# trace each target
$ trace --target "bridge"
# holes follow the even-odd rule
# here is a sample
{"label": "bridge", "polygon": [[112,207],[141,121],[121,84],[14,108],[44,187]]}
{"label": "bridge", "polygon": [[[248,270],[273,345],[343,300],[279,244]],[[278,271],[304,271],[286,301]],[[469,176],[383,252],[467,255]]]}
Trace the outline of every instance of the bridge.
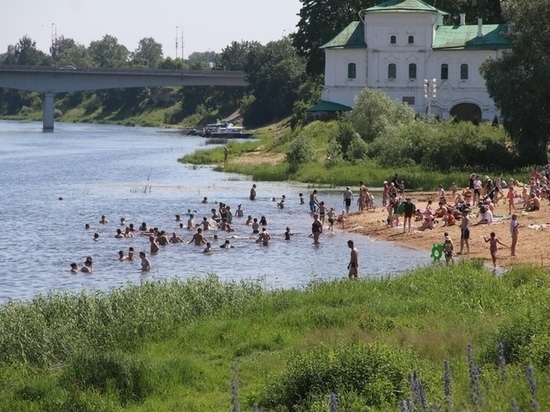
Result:
{"label": "bridge", "polygon": [[95,68],[75,68],[71,66],[66,66],[62,68],[34,66],[0,66],[0,88],[6,88],[38,92],[43,93],[43,131],[54,131],[54,97],[56,93],[88,90],[141,87],[178,86],[228,86],[241,87],[249,85],[245,79],[245,73],[240,71],[200,71],[166,70]]}

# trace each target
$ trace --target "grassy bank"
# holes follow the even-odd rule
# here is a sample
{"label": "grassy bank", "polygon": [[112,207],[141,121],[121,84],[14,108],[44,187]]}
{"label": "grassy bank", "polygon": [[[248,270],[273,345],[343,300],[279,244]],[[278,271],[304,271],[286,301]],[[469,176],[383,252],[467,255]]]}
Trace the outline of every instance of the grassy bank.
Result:
{"label": "grassy bank", "polygon": [[[384,180],[391,180],[396,172],[405,182],[406,188],[416,190],[434,190],[441,184],[448,188],[454,181],[460,188],[467,185],[470,174],[474,172],[482,176],[487,175],[495,177],[497,171],[481,167],[460,169],[455,168],[444,171],[434,170],[417,165],[395,163],[392,167],[384,167],[372,160],[352,161],[335,161],[327,157],[330,145],[328,135],[335,127],[335,123],[327,123],[325,133],[313,134],[312,139],[315,160],[293,167],[284,159],[289,144],[300,131],[292,132],[284,122],[266,129],[258,130],[258,140],[254,142],[239,143],[230,141],[226,144],[230,148],[229,163],[223,167],[224,152],[222,147],[202,149],[179,159],[182,163],[215,165],[216,170],[249,175],[256,181],[297,181],[317,186],[321,185],[336,186],[356,185],[361,180],[369,187],[381,187]],[[505,177],[527,182],[530,168],[505,172]],[[482,125],[483,133],[494,135],[499,133],[489,125]]]}
{"label": "grassy bank", "polygon": [[550,392],[541,389],[550,383],[550,331],[547,295],[550,285],[550,275],[538,268],[517,267],[497,279],[475,262],[448,267],[436,265],[414,271],[399,278],[364,282],[337,281],[312,285],[305,290],[265,291],[255,282],[223,284],[215,277],[129,286],[106,294],[51,295],[28,303],[10,303],[0,307],[0,410],[81,411],[154,410],[221,411],[238,402],[243,410],[251,410],[255,403],[263,410],[329,411],[330,393],[336,393],[340,411],[395,410],[404,402],[429,411],[437,404],[443,409],[501,411],[516,403],[521,411],[529,409],[534,400],[542,411],[550,407]]}

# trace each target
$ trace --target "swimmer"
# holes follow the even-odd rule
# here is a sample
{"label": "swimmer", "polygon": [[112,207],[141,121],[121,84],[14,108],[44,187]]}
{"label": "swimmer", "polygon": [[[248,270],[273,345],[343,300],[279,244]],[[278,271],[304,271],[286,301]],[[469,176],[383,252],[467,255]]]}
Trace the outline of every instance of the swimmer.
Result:
{"label": "swimmer", "polygon": [[139,231],[146,231],[148,230],[146,222],[142,222],[142,223],[139,228]]}
{"label": "swimmer", "polygon": [[175,215],[175,220],[176,222],[180,222],[181,220],[181,216],[178,214]]}
{"label": "swimmer", "polygon": [[81,272],[85,273],[89,273],[93,272],[93,266],[92,261],[90,257],[88,257],[85,262],[81,269]]}
{"label": "swimmer", "polygon": [[252,225],[253,233],[254,234],[258,234],[259,232],[259,226],[258,219],[254,217]]}
{"label": "swimmer", "polygon": [[133,233],[131,231],[129,227],[126,227],[124,234],[124,237],[129,238],[133,237]]}
{"label": "swimmer", "polygon": [[118,259],[119,261],[123,261],[127,259],[124,255],[124,253],[121,249],[118,253],[119,258]]}
{"label": "swimmer", "polygon": [[89,223],[85,224],[85,230],[89,230],[90,229],[90,225],[88,224]]}
{"label": "swimmer", "polygon": [[208,202],[208,200],[206,196],[205,196],[201,202],[203,204],[207,204]]}
{"label": "swimmer", "polygon": [[271,238],[265,227],[264,227],[259,235],[258,240],[257,238],[256,243],[260,243],[264,246],[268,246],[268,243]]}
{"label": "swimmer", "polygon": [[212,253],[212,247],[210,243],[208,242],[206,243],[206,247],[203,251],[203,253],[208,253],[206,254]]}
{"label": "swimmer", "polygon": [[312,236],[314,239],[314,244],[319,244],[319,238],[322,231],[323,226],[320,220],[319,219],[319,215],[315,213],[313,216],[314,220],[312,224]]}
{"label": "swimmer", "polygon": [[134,228],[134,224],[132,223],[130,223],[128,227],[130,231],[130,232],[134,232],[137,230]]}
{"label": "swimmer", "polygon": [[149,272],[151,269],[151,265],[149,260],[147,259],[146,254],[146,253],[142,251],[139,255],[141,259],[141,271],[144,272]]}
{"label": "swimmer", "polygon": [[218,210],[214,209],[215,208],[211,209],[212,214],[211,219],[217,222],[219,222],[221,219],[220,213],[219,215],[217,211]]}
{"label": "swimmer", "polygon": [[244,224],[246,225],[250,225],[253,221],[253,219],[251,215],[248,215],[247,219]]}
{"label": "swimmer", "polygon": [[117,229],[116,234],[114,237],[117,238],[123,238],[125,237],[121,230],[122,229]]}
{"label": "swimmer", "polygon": [[78,271],[78,264],[74,262],[70,264],[71,269],[71,273],[77,273]]}
{"label": "swimmer", "polygon": [[221,220],[220,229],[221,230],[229,232],[235,231],[234,230],[228,222],[226,218],[225,218]]}
{"label": "swimmer", "polygon": [[266,217],[262,215],[260,219],[260,225],[265,226],[267,226],[267,222]]}
{"label": "swimmer", "polygon": [[194,234],[192,239],[187,243],[189,244],[193,243],[197,246],[199,246],[207,243],[207,241],[205,237],[203,236],[202,232],[202,228],[198,228],[197,231],[198,232]]}
{"label": "swimmer", "polygon": [[172,236],[169,241],[173,244],[178,243],[182,243],[184,242],[182,238],[178,236],[176,232],[174,232],[173,231]]}
{"label": "swimmer", "polygon": [[159,250],[159,246],[154,236],[150,236],[149,238],[150,242],[150,250],[151,254],[156,254]]}
{"label": "swimmer", "polygon": [[108,220],[107,220],[105,215],[102,215],[100,219],[99,223],[104,224],[108,223]]}
{"label": "swimmer", "polygon": [[93,236],[94,241],[98,241],[99,237],[99,234],[98,233],[94,233],[94,238]]}
{"label": "swimmer", "polygon": [[214,234],[213,239],[214,241],[218,241],[219,239],[219,238],[217,234]]}
{"label": "swimmer", "polygon": [[295,234],[290,232],[290,228],[288,227],[286,227],[286,230],[284,234],[284,240],[290,240],[290,237],[294,235]]}
{"label": "swimmer", "polygon": [[121,217],[120,220],[120,224],[121,226],[125,226],[126,225],[125,218],[126,217]]}
{"label": "swimmer", "polygon": [[170,239],[164,230],[160,232],[160,233],[156,240],[157,240],[157,243],[162,246],[165,246],[171,243],[170,240]]}
{"label": "swimmer", "polygon": [[132,247],[130,247],[128,253],[128,259],[129,261],[133,261],[134,259],[134,248]]}
{"label": "swimmer", "polygon": [[282,199],[281,201],[277,203],[277,207],[280,209],[283,209],[285,205],[285,199]]}
{"label": "swimmer", "polygon": [[195,214],[190,214],[187,223],[187,229],[193,229],[195,228],[194,215]]}
{"label": "swimmer", "polygon": [[204,217],[202,222],[198,225],[196,226],[202,226],[203,230],[209,230],[211,225],[209,219],[208,221],[207,217]]}
{"label": "swimmer", "polygon": [[317,193],[319,192],[315,189],[310,195],[309,205],[311,214],[312,213],[315,213],[317,206],[319,206],[319,202],[317,198]]}
{"label": "swimmer", "polygon": [[240,204],[239,204],[236,211],[236,216],[239,217],[243,217],[244,215],[244,213]]}
{"label": "swimmer", "polygon": [[220,245],[220,248],[225,248],[227,249],[232,248],[236,247],[231,244],[229,239],[226,239],[224,243],[225,244]]}

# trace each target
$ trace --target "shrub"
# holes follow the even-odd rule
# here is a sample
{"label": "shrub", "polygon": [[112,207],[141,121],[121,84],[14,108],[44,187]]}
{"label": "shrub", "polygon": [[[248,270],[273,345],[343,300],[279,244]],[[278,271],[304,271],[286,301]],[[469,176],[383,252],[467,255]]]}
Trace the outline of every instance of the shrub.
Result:
{"label": "shrub", "polygon": [[397,394],[407,388],[407,375],[410,370],[410,366],[403,353],[385,346],[373,344],[374,345],[350,345],[334,349],[324,346],[314,350],[300,354],[290,361],[286,370],[278,380],[267,388],[264,398],[265,406],[274,407],[285,406],[290,410],[294,410],[296,406],[311,398],[336,392],[340,395],[350,392],[358,392],[364,399],[368,407],[375,407],[396,404]]}

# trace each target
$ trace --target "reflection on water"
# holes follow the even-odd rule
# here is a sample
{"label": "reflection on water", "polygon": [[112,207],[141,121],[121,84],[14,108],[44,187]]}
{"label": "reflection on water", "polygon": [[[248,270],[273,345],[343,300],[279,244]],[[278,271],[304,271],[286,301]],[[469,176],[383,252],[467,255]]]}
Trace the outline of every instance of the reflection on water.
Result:
{"label": "reflection on water", "polygon": [[[311,221],[306,205],[299,205],[299,193],[310,194],[305,185],[257,182],[258,198],[254,202],[247,199],[251,183],[245,176],[217,173],[206,167],[192,167],[177,162],[177,158],[205,145],[205,139],[168,130],[95,125],[56,124],[56,133],[43,134],[38,123],[8,122],[0,121],[0,174],[4,195],[0,199],[3,227],[0,231],[0,302],[12,299],[28,299],[48,291],[93,289],[106,290],[129,283],[158,278],[182,278],[214,272],[222,279],[261,279],[267,287],[278,288],[301,287],[312,281],[346,277],[349,252],[346,241],[353,238],[360,252],[360,276],[377,277],[393,274],[429,262],[428,254],[337,230],[323,234],[320,245],[314,246],[309,236]],[[117,251],[133,247],[138,255],[140,250],[149,251],[148,237],[138,235],[130,239],[113,238],[123,216],[137,227],[142,221],[171,233],[175,231],[186,240],[190,240],[194,232],[179,228],[174,216],[193,209],[198,212],[196,222],[209,215],[216,202],[224,202],[234,209],[242,203],[245,218],[234,218],[235,233],[218,233],[220,241],[214,244],[214,254],[204,255],[201,247],[181,243],[161,248],[158,254],[150,257],[153,270],[144,276],[139,272],[139,258],[132,262],[117,261]],[[242,224],[247,216],[266,216],[269,230],[273,239],[267,248],[256,244],[251,228]],[[70,275],[69,264],[73,261],[82,263],[88,255],[94,258],[94,273]],[[339,210],[342,206],[341,191],[319,191],[319,198]],[[219,245],[229,235],[236,249],[220,250]],[[284,194],[287,198],[285,209],[278,209],[272,197],[280,198]],[[289,242],[282,239],[287,225],[295,234]],[[107,215],[109,224],[99,224],[100,215]],[[209,205],[199,203],[205,195],[210,201]],[[99,234],[99,241],[93,241],[94,232]],[[87,222],[92,229],[84,229]],[[206,235],[211,239],[215,231]]]}

